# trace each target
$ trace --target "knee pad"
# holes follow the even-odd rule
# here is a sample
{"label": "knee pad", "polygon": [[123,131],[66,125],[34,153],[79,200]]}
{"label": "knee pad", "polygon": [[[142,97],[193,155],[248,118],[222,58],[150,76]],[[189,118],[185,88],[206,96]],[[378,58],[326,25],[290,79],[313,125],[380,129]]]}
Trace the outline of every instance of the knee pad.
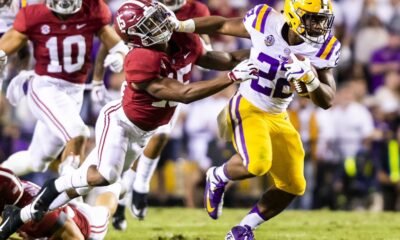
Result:
{"label": "knee pad", "polygon": [[250,162],[248,166],[247,167],[248,172],[256,176],[262,176],[266,174],[270,169],[271,168],[272,160],[270,159],[264,158],[260,158],[260,159],[252,161],[251,159]]}
{"label": "knee pad", "polygon": [[290,184],[291,185],[287,185],[281,186],[277,184],[276,187],[282,190],[283,191],[290,193],[297,196],[301,196],[304,194],[306,187],[306,181],[304,177],[293,178],[292,180]]}

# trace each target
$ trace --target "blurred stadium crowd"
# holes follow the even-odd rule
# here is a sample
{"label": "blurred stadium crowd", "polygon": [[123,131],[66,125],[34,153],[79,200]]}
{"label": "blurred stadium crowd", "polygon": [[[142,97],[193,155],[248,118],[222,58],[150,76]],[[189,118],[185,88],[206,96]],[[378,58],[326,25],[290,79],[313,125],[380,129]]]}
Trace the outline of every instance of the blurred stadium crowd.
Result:
{"label": "blurred stadium crowd", "polygon": [[[334,34],[342,43],[340,64],[336,70],[338,89],[334,107],[328,110],[317,109],[307,98],[297,98],[290,107],[290,119],[301,134],[306,152],[305,172],[307,181],[307,193],[293,204],[293,208],[304,209],[317,209],[327,207],[331,209],[347,209],[395,210],[400,209],[400,21],[400,0],[334,0],[335,22]],[[150,205],[184,205],[188,207],[202,206],[202,189],[206,169],[213,165],[218,165],[232,155],[233,147],[217,138],[217,116],[235,90],[230,89],[214,96],[186,106],[163,154],[155,177],[152,182]],[[26,103],[22,102],[18,108],[12,108],[2,94],[0,104],[0,163],[14,152],[26,149],[31,139],[35,123]],[[212,14],[230,17],[243,16],[253,5],[266,2],[277,9],[282,9],[284,1],[274,0],[202,0],[209,8]],[[251,206],[268,183],[268,175],[264,178],[254,179],[231,186],[225,204],[230,207]],[[211,36],[213,48],[217,50],[230,50],[250,48],[250,41],[226,36]],[[85,95],[84,107],[81,114],[86,123],[93,127],[101,106],[91,103],[89,90]],[[120,88],[124,78],[123,74],[113,74],[109,71],[106,75],[106,83],[111,95],[117,99],[120,95]],[[193,81],[212,77],[219,73],[198,68],[194,72]],[[5,84],[19,72],[20,60],[16,57],[11,65]],[[49,171],[43,174],[33,174],[25,177],[41,185],[52,172]],[[110,10],[115,11],[123,0],[108,0]],[[94,138],[88,143],[88,151],[94,146]]]}

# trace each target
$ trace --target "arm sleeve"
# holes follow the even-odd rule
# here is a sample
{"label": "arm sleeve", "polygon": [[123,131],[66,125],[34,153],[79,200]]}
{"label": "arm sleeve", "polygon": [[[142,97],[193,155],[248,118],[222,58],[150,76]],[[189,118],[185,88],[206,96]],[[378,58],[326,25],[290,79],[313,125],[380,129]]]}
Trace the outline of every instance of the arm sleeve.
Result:
{"label": "arm sleeve", "polygon": [[15,19],[13,24],[13,28],[17,31],[21,33],[26,33],[26,32],[28,28],[26,24],[26,8],[22,8],[18,13]]}
{"label": "arm sleeve", "polygon": [[317,69],[328,68],[333,68],[337,66],[339,62],[341,45],[340,41],[335,38],[337,37],[331,36],[330,36],[321,47],[316,54],[316,58],[312,59],[311,60],[313,64]]}
{"label": "arm sleeve", "polygon": [[264,33],[264,30],[267,24],[266,24],[268,16],[269,16],[271,11],[272,11],[272,8],[266,4],[262,4],[256,6],[248,11],[245,16],[243,20],[246,29],[251,36],[254,32],[259,32]]}
{"label": "arm sleeve", "polygon": [[156,52],[147,49],[138,48],[131,50],[126,57],[124,67],[126,74],[126,79],[128,83],[143,83],[154,79],[155,78],[159,77],[160,73],[161,65],[161,59],[160,55]]}

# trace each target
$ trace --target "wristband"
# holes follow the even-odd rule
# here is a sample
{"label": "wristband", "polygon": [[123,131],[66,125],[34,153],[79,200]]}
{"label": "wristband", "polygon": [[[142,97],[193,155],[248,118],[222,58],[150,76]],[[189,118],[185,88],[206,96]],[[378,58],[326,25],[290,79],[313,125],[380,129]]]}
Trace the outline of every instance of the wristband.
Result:
{"label": "wristband", "polygon": [[181,21],[180,20],[179,25],[177,29],[178,32],[182,32],[193,33],[195,30],[195,23],[193,19],[188,19],[190,20]]}
{"label": "wristband", "polygon": [[308,92],[312,92],[317,89],[320,85],[320,81],[316,76],[313,80],[306,84],[306,87]]}

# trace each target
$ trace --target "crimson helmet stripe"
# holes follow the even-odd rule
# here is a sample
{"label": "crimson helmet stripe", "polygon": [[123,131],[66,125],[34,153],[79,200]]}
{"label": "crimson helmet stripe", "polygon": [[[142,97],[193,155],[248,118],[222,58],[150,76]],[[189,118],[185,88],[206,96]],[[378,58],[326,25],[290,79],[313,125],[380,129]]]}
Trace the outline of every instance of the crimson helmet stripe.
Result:
{"label": "crimson helmet stripe", "polygon": [[0,176],[2,176],[8,178],[17,186],[20,193],[18,197],[14,203],[11,205],[14,205],[20,200],[23,195],[23,188],[21,183],[18,178],[14,175],[4,171],[0,170]]}

